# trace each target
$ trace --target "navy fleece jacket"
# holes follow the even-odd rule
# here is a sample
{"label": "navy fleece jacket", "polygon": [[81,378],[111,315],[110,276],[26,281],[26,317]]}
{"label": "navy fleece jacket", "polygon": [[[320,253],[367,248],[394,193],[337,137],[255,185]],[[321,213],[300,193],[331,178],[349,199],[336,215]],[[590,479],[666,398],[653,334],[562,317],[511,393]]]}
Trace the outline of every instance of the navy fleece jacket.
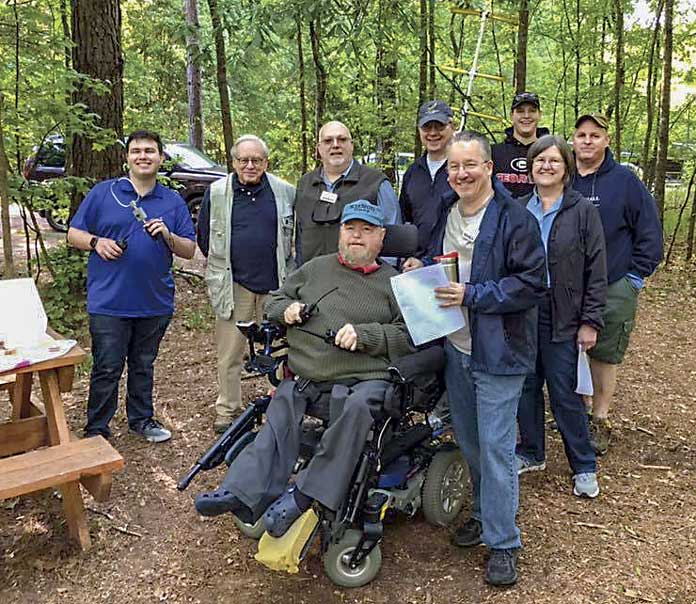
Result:
{"label": "navy fleece jacket", "polygon": [[441,200],[444,194],[453,192],[448,183],[448,176],[446,163],[439,168],[433,180],[427,164],[427,155],[423,154],[408,168],[404,176],[399,202],[401,206],[403,222],[414,224],[418,229],[418,248],[415,255],[420,258],[429,246],[433,229],[439,215]]}
{"label": "navy fleece jacket", "polygon": [[634,173],[614,160],[611,150],[607,149],[604,161],[596,172],[583,176],[576,174],[572,186],[598,208],[603,226],[606,244],[607,272],[609,285],[630,273],[644,279],[652,274],[662,259],[663,253],[663,243],[662,228],[658,215],[655,200]]}

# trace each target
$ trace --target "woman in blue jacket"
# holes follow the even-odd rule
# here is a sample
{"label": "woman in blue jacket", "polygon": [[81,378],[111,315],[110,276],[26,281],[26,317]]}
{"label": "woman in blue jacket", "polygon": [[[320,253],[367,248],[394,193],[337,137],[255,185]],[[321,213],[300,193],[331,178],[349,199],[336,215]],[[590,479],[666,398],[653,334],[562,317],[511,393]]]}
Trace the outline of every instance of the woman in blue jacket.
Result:
{"label": "woman in blue jacket", "polygon": [[545,469],[544,399],[542,385],[547,384],[551,408],[563,440],[566,454],[573,473],[574,495],[595,498],[599,493],[595,454],[590,442],[588,419],[582,398],[576,391],[578,354],[580,349],[587,350],[595,345],[598,332],[603,326],[602,313],[606,298],[607,278],[604,235],[599,213],[592,203],[575,191],[570,185],[575,169],[572,151],[562,137],[547,135],[536,141],[528,151],[527,166],[535,185],[533,193],[522,201],[538,222],[547,256],[546,295],[539,309],[537,366],[536,373],[527,377],[519,405],[518,418],[521,439],[517,449],[519,473]]}

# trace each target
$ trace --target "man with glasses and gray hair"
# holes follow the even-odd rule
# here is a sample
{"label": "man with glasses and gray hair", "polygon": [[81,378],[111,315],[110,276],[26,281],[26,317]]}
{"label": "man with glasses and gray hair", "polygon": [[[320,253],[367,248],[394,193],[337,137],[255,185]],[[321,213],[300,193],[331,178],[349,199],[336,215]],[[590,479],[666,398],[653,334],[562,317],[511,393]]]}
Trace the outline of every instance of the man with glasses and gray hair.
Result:
{"label": "man with glasses and gray hair", "polygon": [[219,392],[215,405],[214,430],[219,433],[224,432],[241,406],[241,368],[246,341],[236,326],[237,321],[262,320],[263,304],[269,291],[278,289],[293,266],[292,253],[294,186],[267,172],[269,151],[265,142],[255,135],[244,135],[237,139],[232,150],[234,172],[212,184],[206,193],[199,214],[197,239],[200,249],[207,258],[206,280],[211,304],[216,316],[215,333]]}
{"label": "man with glasses and gray hair", "polygon": [[380,171],[365,166],[354,160],[353,155],[354,148],[350,131],[342,122],[332,121],[323,125],[318,134],[317,152],[321,160],[321,166],[302,176],[298,184],[295,206],[296,216],[296,261],[298,266],[317,256],[337,252],[338,246],[339,224],[343,209],[349,203],[362,199],[382,208],[385,224],[401,223],[400,209],[396,195],[385,174]]}

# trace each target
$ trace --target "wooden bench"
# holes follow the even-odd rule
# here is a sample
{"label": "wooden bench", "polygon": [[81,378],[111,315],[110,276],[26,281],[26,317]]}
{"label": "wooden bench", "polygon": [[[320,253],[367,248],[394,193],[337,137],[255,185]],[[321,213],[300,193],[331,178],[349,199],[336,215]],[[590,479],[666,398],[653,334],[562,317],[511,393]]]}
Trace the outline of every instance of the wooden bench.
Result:
{"label": "wooden bench", "polygon": [[[75,366],[85,358],[85,353],[78,345],[63,356],[1,374],[10,385],[0,388],[9,390],[12,404],[12,416],[10,421],[0,424],[0,500],[27,494],[52,487],[58,488],[62,494],[63,506],[70,534],[86,551],[91,543],[80,485],[87,489],[98,502],[109,498],[112,482],[112,472],[123,468],[124,462],[120,454],[102,437],[77,440],[68,428],[61,393],[71,390]],[[43,407],[31,401],[33,375],[38,377],[43,397]]]}
{"label": "wooden bench", "polygon": [[[88,479],[107,474],[110,480],[111,472],[122,469],[124,463],[123,458],[106,440],[99,436],[48,447],[9,457],[0,460],[0,500],[11,498],[52,487],[60,486],[73,481],[87,479],[87,484],[94,483]],[[103,488],[94,498],[101,501],[108,497],[109,493],[103,491]]]}
{"label": "wooden bench", "polygon": [[0,392],[4,391],[8,392],[10,399],[11,404],[13,399],[15,384],[15,375],[13,374],[6,375],[0,376]]}

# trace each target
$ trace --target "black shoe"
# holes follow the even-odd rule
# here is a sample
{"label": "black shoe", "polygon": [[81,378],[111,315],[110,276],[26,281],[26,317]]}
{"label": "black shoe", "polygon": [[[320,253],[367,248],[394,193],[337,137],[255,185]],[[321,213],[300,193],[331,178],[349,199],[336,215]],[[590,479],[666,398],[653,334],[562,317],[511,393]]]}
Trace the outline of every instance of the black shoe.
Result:
{"label": "black shoe", "polygon": [[501,586],[512,585],[516,583],[517,579],[517,565],[518,549],[491,549],[489,558],[485,575],[485,581],[492,585]]}
{"label": "black shoe", "polygon": [[481,543],[482,526],[480,521],[474,518],[470,518],[453,534],[451,540],[453,544],[459,547],[471,547]]}
{"label": "black shoe", "polygon": [[203,516],[211,517],[226,513],[233,513],[239,517],[247,515],[241,513],[246,506],[230,492],[221,488],[214,491],[200,493],[195,498],[195,509]]}

